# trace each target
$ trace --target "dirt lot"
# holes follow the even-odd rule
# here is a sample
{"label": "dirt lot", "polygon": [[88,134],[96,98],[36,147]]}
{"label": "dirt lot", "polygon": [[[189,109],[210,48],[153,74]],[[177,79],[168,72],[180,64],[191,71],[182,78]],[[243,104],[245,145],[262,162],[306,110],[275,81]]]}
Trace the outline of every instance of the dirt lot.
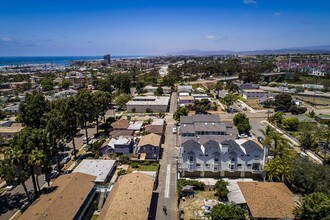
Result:
{"label": "dirt lot", "polygon": [[259,103],[259,99],[248,99],[244,101],[246,102],[245,103],[251,107],[256,110],[262,110],[264,109],[263,106],[262,107]]}
{"label": "dirt lot", "polygon": [[[217,200],[217,199],[214,195],[215,191],[210,191],[206,190],[208,191],[199,191],[198,194],[197,192],[193,198],[186,198],[185,201],[183,201],[181,200],[180,204],[180,208],[184,209],[184,219],[186,220],[197,219],[195,215],[197,212],[203,213],[203,211],[202,207],[204,204],[204,198],[205,200],[212,199]],[[208,219],[206,216],[205,219]],[[202,218],[197,218],[200,219]]]}

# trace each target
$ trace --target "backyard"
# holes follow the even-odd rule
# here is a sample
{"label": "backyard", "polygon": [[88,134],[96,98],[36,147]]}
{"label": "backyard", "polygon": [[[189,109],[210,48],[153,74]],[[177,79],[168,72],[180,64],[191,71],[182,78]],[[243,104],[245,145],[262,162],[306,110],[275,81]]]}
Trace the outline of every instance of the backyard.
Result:
{"label": "backyard", "polygon": [[184,218],[185,220],[196,219],[203,219],[204,213],[202,206],[204,206],[204,200],[211,200],[218,201],[218,199],[214,196],[215,192],[215,191],[211,190],[213,191],[197,191],[194,197],[192,198],[186,198],[185,201],[181,200],[179,208],[184,210]]}
{"label": "backyard", "polygon": [[263,106],[262,107],[259,103],[259,99],[248,99],[243,101],[245,102],[245,103],[252,108],[256,110],[262,110],[264,109]]}

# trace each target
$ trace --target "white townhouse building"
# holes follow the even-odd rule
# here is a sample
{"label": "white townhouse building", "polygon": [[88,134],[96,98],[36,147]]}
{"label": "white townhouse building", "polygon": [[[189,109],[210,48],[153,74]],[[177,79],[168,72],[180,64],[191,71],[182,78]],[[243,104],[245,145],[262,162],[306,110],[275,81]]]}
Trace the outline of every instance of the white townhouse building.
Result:
{"label": "white townhouse building", "polygon": [[265,161],[265,153],[263,147],[253,140],[247,139],[236,139],[236,132],[234,128],[230,127],[228,123],[220,122],[220,117],[217,115],[195,115],[193,116],[185,116],[181,117],[181,125],[179,169],[181,176],[186,177],[248,177],[259,176],[262,172]]}

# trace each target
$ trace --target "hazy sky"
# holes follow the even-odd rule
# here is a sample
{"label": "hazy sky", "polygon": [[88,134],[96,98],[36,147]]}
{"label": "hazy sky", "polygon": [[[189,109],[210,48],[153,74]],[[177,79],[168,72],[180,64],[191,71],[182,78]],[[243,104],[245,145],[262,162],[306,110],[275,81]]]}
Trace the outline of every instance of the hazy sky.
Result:
{"label": "hazy sky", "polygon": [[101,55],[108,52],[114,55],[162,55],[171,52],[195,49],[204,50],[245,50],[276,49],[290,47],[330,45],[330,0],[324,0],[188,0],[92,0],[0,0],[0,56],[39,55]]}

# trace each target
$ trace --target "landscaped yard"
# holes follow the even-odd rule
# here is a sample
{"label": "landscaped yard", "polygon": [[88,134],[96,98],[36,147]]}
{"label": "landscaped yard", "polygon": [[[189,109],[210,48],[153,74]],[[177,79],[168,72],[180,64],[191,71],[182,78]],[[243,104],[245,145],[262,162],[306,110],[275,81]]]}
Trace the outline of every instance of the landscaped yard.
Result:
{"label": "landscaped yard", "polygon": [[313,104],[318,105],[330,105],[330,100],[329,98],[319,97],[315,97],[315,98],[311,96],[305,96],[295,95],[296,98],[303,101],[313,105]]}
{"label": "landscaped yard", "polygon": [[158,165],[150,164],[152,165],[143,165],[139,166],[138,170],[141,171],[152,171],[157,172],[158,170]]}

